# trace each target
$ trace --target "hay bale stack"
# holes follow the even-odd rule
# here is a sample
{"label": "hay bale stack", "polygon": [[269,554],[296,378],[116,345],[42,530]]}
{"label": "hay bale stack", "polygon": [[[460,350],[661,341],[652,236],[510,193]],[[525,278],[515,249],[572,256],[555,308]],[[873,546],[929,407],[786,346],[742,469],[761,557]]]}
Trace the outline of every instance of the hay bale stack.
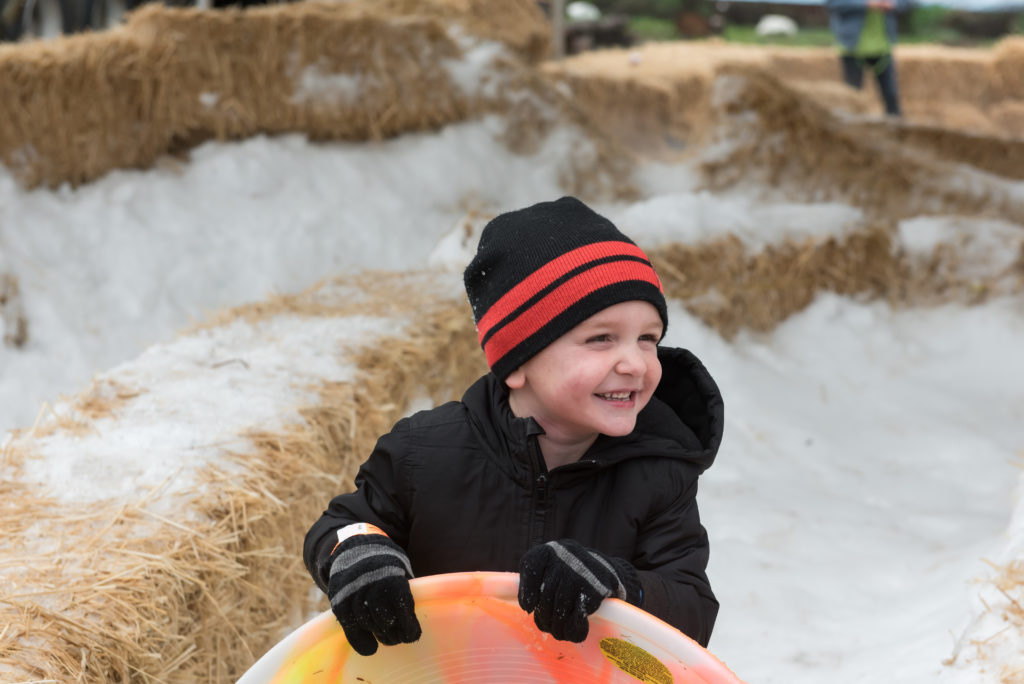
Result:
{"label": "hay bale stack", "polygon": [[841,121],[822,106],[803,97],[779,79],[756,67],[725,67],[716,84],[718,108],[711,117],[721,128],[714,134],[718,140],[728,141],[723,154],[705,159],[702,166],[708,187],[721,191],[747,179],[775,187],[783,186],[788,197],[806,200],[840,199],[859,207],[871,215],[895,219],[940,211],[1005,219],[1024,222],[1024,203],[1010,194],[1005,185],[980,179],[972,184],[957,182],[955,171],[934,152],[900,144],[897,135],[890,130],[900,126],[891,122],[857,124]]}
{"label": "hay bale stack", "polygon": [[159,78],[176,96],[171,121],[180,122],[186,136],[214,132],[221,138],[240,138],[263,132],[307,131],[312,138],[360,140],[386,138],[408,130],[421,130],[464,118],[469,110],[471,93],[462,93],[443,63],[462,57],[462,51],[439,18],[421,14],[398,17],[375,3],[303,3],[248,10],[209,11],[148,6],[132,15],[126,30],[155,42],[172,44],[170,59]]}
{"label": "hay bale stack", "polygon": [[[435,277],[378,275],[324,284],[306,293],[235,310],[220,317],[222,328],[201,328],[103,376],[91,390],[54,407],[53,415],[11,441],[0,460],[0,493],[5,501],[0,520],[0,680],[80,682],[230,682],[285,633],[325,604],[312,600],[311,583],[301,565],[301,537],[332,495],[349,487],[356,467],[414,397],[443,402],[483,371],[468,305]],[[368,315],[390,322],[358,344],[334,342],[339,364],[351,363],[359,370],[351,380],[311,376],[299,366],[282,375],[299,349],[280,344],[282,318],[289,335],[310,327],[305,346],[326,330],[360,329]],[[230,425],[231,406],[206,406],[220,374],[250,388],[236,392],[250,422],[235,434],[223,434],[188,419],[196,411],[222,412]],[[54,490],[50,485],[83,477],[98,464],[140,463],[171,474],[153,487],[133,484],[151,477],[144,468],[136,478],[119,469],[103,482],[111,491]],[[218,341],[238,355],[215,364],[199,349],[219,331]],[[184,446],[171,452],[158,440],[147,440],[144,453],[133,454],[140,430],[170,440],[185,434]],[[66,462],[63,480],[40,480],[40,464]],[[281,404],[279,397],[309,396],[306,406]],[[160,377],[150,376],[152,359],[169,372]],[[277,403],[278,416],[266,414]]]}
{"label": "hay bale stack", "polygon": [[672,245],[652,250],[651,257],[663,281],[667,295],[681,299],[690,312],[729,340],[742,330],[768,332],[790,316],[804,309],[820,291],[879,298],[897,289],[904,275],[893,255],[891,226],[869,222],[843,239],[831,238],[824,241],[789,242],[768,246],[760,253],[751,253],[740,240],[730,236],[702,245]]}
{"label": "hay bale stack", "polygon": [[[849,114],[882,114],[875,81],[868,77],[861,92],[842,83],[836,50],[829,48],[785,48],[729,45],[711,41],[656,44],[632,50],[605,50],[581,54],[556,64],[544,64],[543,73],[567,84],[601,131],[646,155],[677,152],[680,147],[690,148],[706,140],[712,114],[710,94],[716,75],[735,67],[758,66],[782,83],[828,109]],[[1000,121],[1013,118],[1017,78],[1023,71],[1015,67],[1020,43],[1006,38],[995,51],[934,46],[900,46],[896,52],[903,104],[909,123],[964,130],[987,135],[1007,135],[1007,129]]]}
{"label": "hay bale stack", "polygon": [[713,42],[701,43],[680,43],[649,43],[634,49],[608,49],[580,54],[562,61],[543,65],[542,72],[555,81],[567,85],[573,98],[601,134],[643,155],[672,157],[700,143],[708,129],[711,87],[715,74],[721,65],[735,63],[762,63],[767,55],[761,48]]}
{"label": "hay bale stack", "polygon": [[898,143],[912,146],[940,159],[959,164],[965,164],[1006,179],[1019,180],[1024,179],[1024,138],[1015,138],[1007,135],[1001,130],[993,130],[990,135],[984,136],[942,126],[892,126],[882,122],[861,122],[855,125],[864,135],[887,138]]}
{"label": "hay bale stack", "polygon": [[707,102],[710,92],[710,79],[696,76],[679,79],[671,84],[655,83],[641,79],[625,79],[584,77],[566,72],[559,77],[571,90],[572,94],[601,135],[617,142],[637,153],[646,156],[659,157],[689,146],[700,140],[706,127],[703,116],[707,110]]}
{"label": "hay bale stack", "polygon": [[974,48],[960,48],[932,45],[909,45],[897,47],[895,53],[901,98],[906,102],[923,101],[939,103],[971,103],[983,109],[1002,98],[998,87],[991,78],[992,54],[990,50]]}
{"label": "hay bale stack", "polygon": [[496,3],[489,0],[378,0],[377,4],[384,8],[394,15],[416,15],[424,12],[464,26],[471,35],[499,42],[509,47],[528,63],[539,63],[551,54],[552,30],[545,15],[536,2],[523,2],[517,1]]}
{"label": "hay bale stack", "polygon": [[[898,45],[894,51],[902,99],[907,102],[923,101],[938,102],[970,102],[985,107],[1003,97],[1002,89],[991,73],[993,58],[990,50],[930,45]],[[837,49],[832,48],[769,48],[769,72],[785,81],[798,80],[843,82]],[[874,79],[866,73],[865,88],[875,90]]]}
{"label": "hay bale stack", "polygon": [[143,40],[122,30],[103,35],[80,35],[52,41],[0,46],[0,102],[4,103],[5,116],[0,119],[0,158],[17,177],[30,186],[43,182],[83,181],[115,167],[132,168],[147,165],[167,148],[176,131],[170,119],[174,108],[174,95],[160,80],[158,74],[171,60],[171,45]]}
{"label": "hay bale stack", "polygon": [[767,48],[769,60],[769,69],[772,73],[786,81],[792,80],[811,81],[825,81],[842,82],[842,76],[837,51],[833,48]]}
{"label": "hay bale stack", "polygon": [[[438,0],[427,2],[357,0],[352,2],[303,2],[256,9],[213,11],[173,9],[153,3],[134,13],[125,27],[103,33],[0,48],[0,101],[13,104],[0,126],[0,158],[26,186],[87,182],[114,168],[148,168],[160,154],[213,137],[239,138],[261,133],[304,132],[314,139],[368,140],[437,127],[463,119],[485,106],[488,62],[496,57],[514,63],[541,59],[549,36],[543,16],[531,1],[519,0],[494,7],[482,0]],[[455,68],[469,50],[481,49],[477,62]],[[481,47],[480,41],[505,40],[505,52]]]}
{"label": "hay bale stack", "polygon": [[907,120],[916,125],[931,129],[939,127],[952,130],[967,131],[979,136],[1001,136],[1003,132],[985,109],[971,102],[924,99],[915,99],[902,102],[903,113]]}
{"label": "hay bale stack", "polygon": [[667,295],[680,299],[687,310],[729,340],[742,331],[770,332],[789,317],[807,307],[821,291],[867,299],[882,299],[897,307],[932,306],[951,302],[977,304],[991,298],[1024,291],[1024,235],[1007,223],[976,220],[965,225],[939,226],[943,233],[931,249],[921,250],[895,221],[869,217],[841,234],[822,239],[789,240],[754,251],[731,234],[702,244],[674,244],[647,250],[662,280]]}
{"label": "hay bale stack", "polygon": [[991,67],[992,79],[997,85],[998,90],[1004,99],[1024,102],[1024,36],[1011,36],[1003,39],[994,47]]}
{"label": "hay bale stack", "polygon": [[817,80],[787,79],[786,84],[801,95],[817,103],[829,111],[853,115],[860,115],[879,114],[882,110],[877,96],[865,89],[861,90],[854,89],[839,81]]}
{"label": "hay bale stack", "polygon": [[1024,139],[1024,99],[1020,100],[1008,100],[994,105],[990,111],[990,118],[999,131],[1006,136]]}

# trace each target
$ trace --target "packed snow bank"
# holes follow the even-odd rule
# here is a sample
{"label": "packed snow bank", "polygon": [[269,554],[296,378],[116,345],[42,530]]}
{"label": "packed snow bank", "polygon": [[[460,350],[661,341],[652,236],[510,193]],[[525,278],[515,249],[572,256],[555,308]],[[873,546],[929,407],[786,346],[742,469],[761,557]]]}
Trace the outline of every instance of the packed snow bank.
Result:
{"label": "packed snow bank", "polygon": [[[22,346],[0,344],[0,430],[32,425],[43,402],[53,402],[60,393],[75,393],[97,373],[138,355],[147,346],[170,339],[183,327],[213,311],[276,293],[295,293],[330,275],[366,268],[402,270],[424,266],[437,240],[463,219],[558,194],[566,159],[586,148],[588,142],[570,129],[554,133],[543,150],[530,156],[509,155],[498,140],[505,124],[499,117],[448,128],[436,135],[411,135],[388,143],[316,145],[299,136],[256,137],[234,145],[209,143],[194,151],[190,164],[145,172],[117,171],[90,185],[58,191],[21,191],[10,175],[0,171],[0,249],[6,265],[3,272],[18,280],[21,312],[29,337]],[[14,308],[3,322],[15,326]]]}
{"label": "packed snow bank", "polygon": [[[1024,333],[1023,302],[1017,297],[975,307],[951,306],[897,312],[882,302],[859,303],[824,293],[807,310],[789,319],[769,335],[742,334],[729,345],[677,309],[671,311],[670,341],[698,350],[720,384],[728,408],[724,453],[702,479],[701,508],[713,541],[710,571],[723,607],[710,647],[748,682],[933,682],[949,668],[944,665],[964,631],[977,587],[971,580],[990,572],[984,559],[1004,560],[1007,512],[1018,506],[1019,453],[1024,445],[1024,383],[1007,380],[1024,377],[1024,358],[1015,350]],[[1000,683],[1000,667],[1019,662],[1019,654],[1004,652],[990,660],[965,653],[963,682]],[[1020,644],[1020,629],[1003,622],[1005,643]],[[962,637],[969,642],[986,633],[973,628]]]}

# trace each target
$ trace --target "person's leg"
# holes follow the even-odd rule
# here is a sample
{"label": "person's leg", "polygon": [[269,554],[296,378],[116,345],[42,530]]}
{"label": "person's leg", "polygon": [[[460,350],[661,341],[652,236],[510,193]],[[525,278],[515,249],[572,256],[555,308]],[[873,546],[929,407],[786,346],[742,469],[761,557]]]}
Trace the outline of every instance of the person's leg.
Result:
{"label": "person's leg", "polygon": [[898,87],[894,60],[891,54],[877,58],[872,66],[887,114],[894,116],[901,116]]}
{"label": "person's leg", "polygon": [[886,105],[886,114],[896,117],[901,116],[899,105],[899,86],[896,80],[896,61],[891,54],[886,54],[874,69],[874,78],[878,79],[879,89],[882,93],[882,98]]}
{"label": "person's leg", "polygon": [[861,90],[863,82],[863,64],[857,57],[850,55],[841,55],[840,58],[844,80],[849,86]]}

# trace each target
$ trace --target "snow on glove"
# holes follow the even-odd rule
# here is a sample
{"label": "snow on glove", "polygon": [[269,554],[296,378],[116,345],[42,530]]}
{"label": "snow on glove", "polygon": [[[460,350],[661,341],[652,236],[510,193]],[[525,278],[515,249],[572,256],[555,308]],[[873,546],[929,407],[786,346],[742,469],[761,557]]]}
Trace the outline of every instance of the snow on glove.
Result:
{"label": "snow on glove", "polygon": [[415,642],[421,635],[421,628],[414,611],[414,602],[408,581],[413,575],[408,557],[400,547],[383,534],[357,534],[341,540],[331,553],[327,594],[334,614],[344,630],[347,640],[356,652],[365,656],[375,654],[379,642],[386,645]]}
{"label": "snow on glove", "polygon": [[615,597],[639,606],[641,587],[637,571],[625,560],[605,556],[574,541],[566,539],[535,546],[524,555],[520,562],[519,604],[525,611],[534,613],[534,621],[540,630],[550,633],[557,639],[575,642],[584,642],[588,633],[588,616],[596,611],[604,598]]}

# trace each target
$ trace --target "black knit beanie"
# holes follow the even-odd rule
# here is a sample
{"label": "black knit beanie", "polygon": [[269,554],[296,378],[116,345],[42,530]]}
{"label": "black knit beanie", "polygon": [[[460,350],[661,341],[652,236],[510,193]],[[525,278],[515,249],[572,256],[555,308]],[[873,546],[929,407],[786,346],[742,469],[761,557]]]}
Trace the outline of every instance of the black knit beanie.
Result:
{"label": "black knit beanie", "polygon": [[661,284],[647,256],[608,220],[574,197],[564,197],[554,202],[545,202],[497,216],[484,227],[475,256],[464,272],[464,282],[474,315],[479,339],[492,372],[502,380],[539,352],[587,318],[612,305],[631,300],[646,301],[654,305],[667,329],[667,310]]}

